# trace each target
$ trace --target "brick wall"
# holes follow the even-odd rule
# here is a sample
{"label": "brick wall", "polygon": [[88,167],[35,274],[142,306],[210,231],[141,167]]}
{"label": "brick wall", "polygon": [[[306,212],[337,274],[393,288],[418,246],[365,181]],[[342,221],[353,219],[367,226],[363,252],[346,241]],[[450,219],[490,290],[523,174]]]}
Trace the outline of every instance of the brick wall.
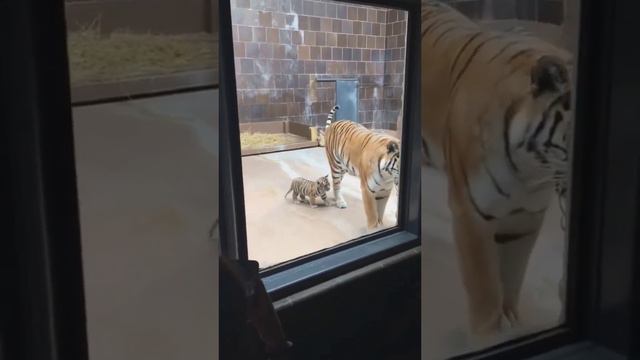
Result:
{"label": "brick wall", "polygon": [[[491,15],[496,19],[515,19],[530,20],[561,25],[564,18],[564,0],[491,0]],[[452,5],[468,16],[473,19],[481,19],[483,12],[483,8],[487,0],[444,0]]]}
{"label": "brick wall", "polygon": [[383,111],[383,117],[385,124],[385,128],[396,129],[397,125],[396,120],[402,112],[404,84],[405,55],[406,41],[407,17],[406,12],[397,10],[389,10],[387,13],[385,61],[384,84],[383,92],[384,98]]}
{"label": "brick wall", "polygon": [[395,128],[397,113],[401,110],[402,86],[404,74],[404,59],[406,22],[401,11],[326,1],[292,0],[231,0],[238,102],[240,122],[288,120],[311,125],[324,124],[328,112],[335,103],[335,82],[316,82],[318,78],[358,77],[359,81],[359,121],[367,126],[379,128]]}

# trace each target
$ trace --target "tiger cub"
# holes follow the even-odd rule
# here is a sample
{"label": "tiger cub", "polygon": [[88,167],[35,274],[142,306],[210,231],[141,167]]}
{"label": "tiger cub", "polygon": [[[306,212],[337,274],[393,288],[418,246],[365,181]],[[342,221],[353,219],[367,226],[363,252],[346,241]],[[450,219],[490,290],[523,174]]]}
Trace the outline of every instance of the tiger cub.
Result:
{"label": "tiger cub", "polygon": [[568,171],[568,147],[572,121],[570,108],[572,85],[569,75],[571,57],[567,52],[539,39],[521,34],[487,31],[446,4],[422,0],[422,48],[421,65],[422,145],[427,164],[447,174],[449,205],[452,213],[453,231],[463,283],[466,291],[472,331],[477,334],[490,334],[499,331],[503,325],[516,325],[520,320],[518,309],[519,297],[529,258],[541,228],[544,217],[555,190],[563,203],[566,195],[566,178]]}
{"label": "tiger cub", "polygon": [[297,202],[298,196],[303,203],[307,197],[309,205],[313,208],[317,207],[315,200],[318,196],[323,200],[325,205],[329,205],[329,203],[326,194],[330,189],[330,184],[328,178],[329,174],[324,176],[314,181],[299,177],[293,179],[288,191],[285,195],[285,200],[289,193],[293,192],[293,201]]}
{"label": "tiger cub", "polygon": [[332,122],[334,113],[338,106],[334,106],[328,116],[324,132],[325,150],[331,171],[335,201],[338,208],[346,208],[347,204],[340,192],[340,186],[345,173],[359,177],[368,229],[373,229],[383,225],[382,221],[387,202],[393,186],[397,184],[400,171],[400,147],[398,139],[386,134],[374,132],[357,123],[347,120]]}

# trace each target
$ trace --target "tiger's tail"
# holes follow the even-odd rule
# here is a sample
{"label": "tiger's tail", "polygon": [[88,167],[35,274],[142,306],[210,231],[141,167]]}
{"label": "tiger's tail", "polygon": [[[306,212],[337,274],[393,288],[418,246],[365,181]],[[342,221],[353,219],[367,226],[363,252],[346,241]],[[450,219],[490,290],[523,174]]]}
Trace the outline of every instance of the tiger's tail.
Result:
{"label": "tiger's tail", "polygon": [[329,127],[333,121],[336,110],[340,109],[339,105],[335,105],[330,111],[327,117],[326,124],[324,128],[319,126],[318,129],[318,139],[320,147],[325,145],[324,141],[325,133],[325,132]]}
{"label": "tiger's tail", "polygon": [[336,110],[338,110],[341,108],[337,105],[335,105],[328,114],[326,124],[327,127],[331,125],[332,121],[333,121]]}

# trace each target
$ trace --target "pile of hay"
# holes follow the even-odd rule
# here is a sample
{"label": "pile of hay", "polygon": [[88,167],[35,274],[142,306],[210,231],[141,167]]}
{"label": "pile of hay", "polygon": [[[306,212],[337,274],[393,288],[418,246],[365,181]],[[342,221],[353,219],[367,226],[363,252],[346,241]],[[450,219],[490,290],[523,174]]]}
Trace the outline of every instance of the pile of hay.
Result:
{"label": "pile of hay", "polygon": [[258,133],[260,132],[253,133],[243,132],[240,134],[241,140],[241,149],[256,149],[263,148],[271,146],[284,144],[286,141],[286,134],[278,133]]}
{"label": "pile of hay", "polygon": [[201,33],[177,35],[137,34],[125,31],[116,31],[107,36],[102,36],[98,28],[92,26],[80,31],[68,33],[68,48],[71,83],[75,85],[124,79],[137,77],[161,75],[190,70],[212,69],[217,70],[218,64],[218,41],[217,36],[209,33]]}

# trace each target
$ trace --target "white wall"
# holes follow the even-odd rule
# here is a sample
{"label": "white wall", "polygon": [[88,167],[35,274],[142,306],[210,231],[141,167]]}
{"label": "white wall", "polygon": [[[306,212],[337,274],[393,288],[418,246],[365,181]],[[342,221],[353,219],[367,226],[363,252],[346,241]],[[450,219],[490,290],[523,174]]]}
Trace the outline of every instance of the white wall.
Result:
{"label": "white wall", "polygon": [[206,91],[195,93],[78,108],[73,111],[81,224],[90,360],[143,360],[218,359],[218,278],[217,245],[208,238],[208,230],[218,211],[218,91]]}

